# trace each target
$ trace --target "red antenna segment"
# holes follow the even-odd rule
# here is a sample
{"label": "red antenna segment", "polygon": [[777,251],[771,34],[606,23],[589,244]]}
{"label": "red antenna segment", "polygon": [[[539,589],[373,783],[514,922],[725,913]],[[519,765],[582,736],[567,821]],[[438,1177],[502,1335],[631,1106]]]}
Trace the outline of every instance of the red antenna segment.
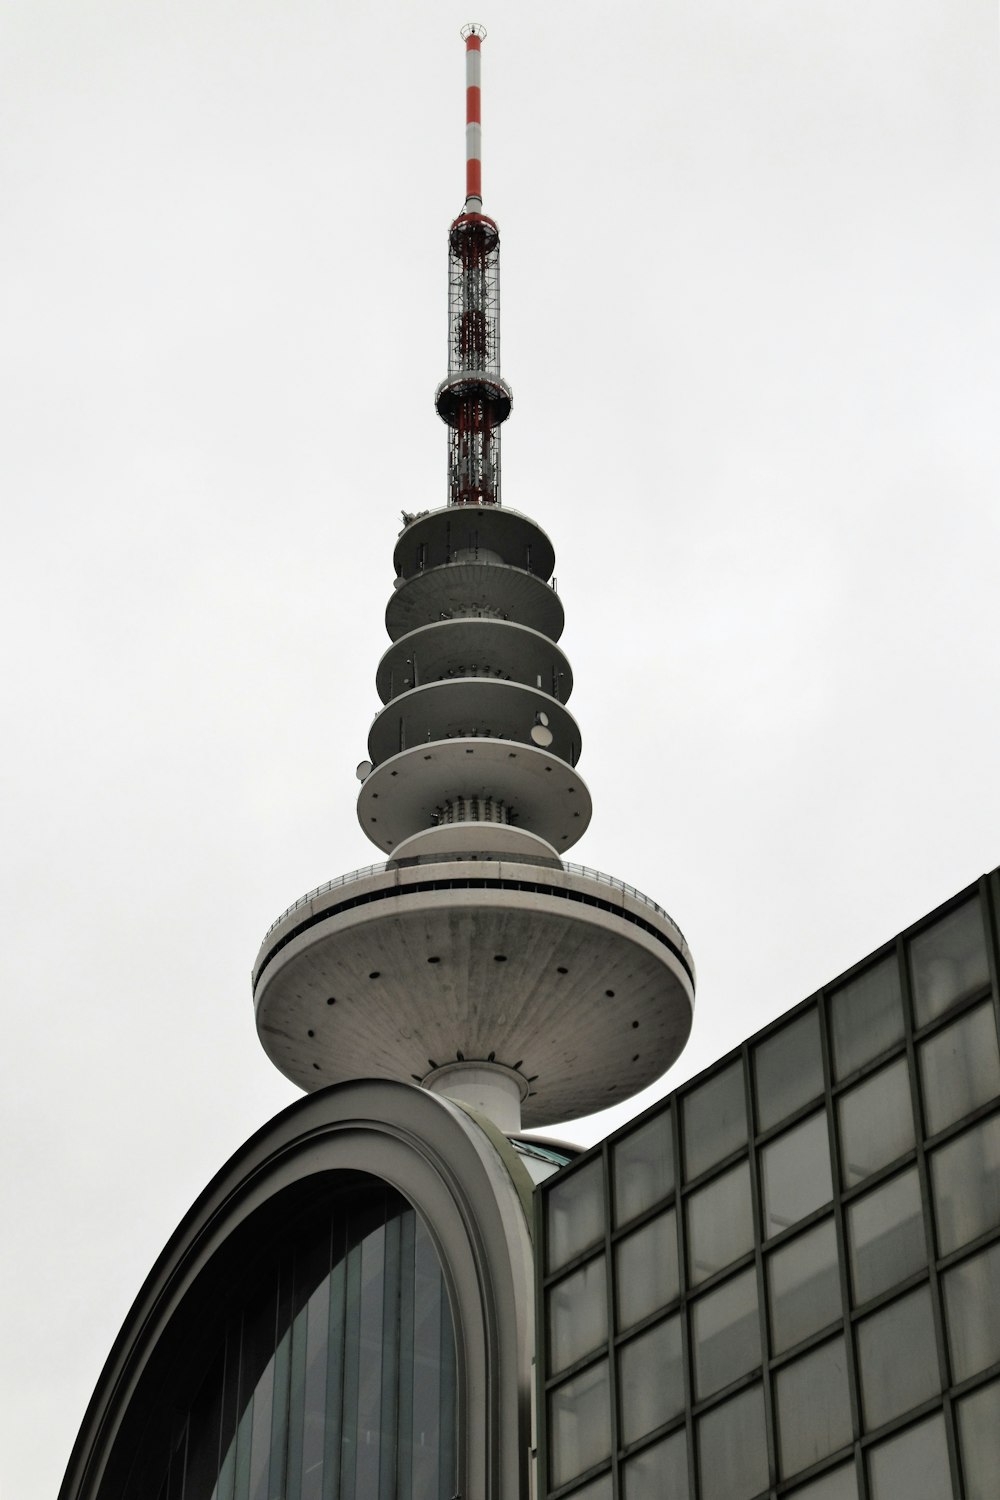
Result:
{"label": "red antenna segment", "polygon": [[500,426],[510,414],[513,393],[499,374],[499,230],[494,220],[482,214],[480,57],[485,28],[473,22],[462,29],[466,47],[466,199],[463,213],[452,223],[449,234],[449,373],[436,392],[436,409],[449,428],[449,505],[500,505]]}
{"label": "red antenna segment", "polygon": [[486,34],[484,28],[473,22],[461,29],[466,45],[466,211],[481,211],[482,205],[481,157],[481,43]]}

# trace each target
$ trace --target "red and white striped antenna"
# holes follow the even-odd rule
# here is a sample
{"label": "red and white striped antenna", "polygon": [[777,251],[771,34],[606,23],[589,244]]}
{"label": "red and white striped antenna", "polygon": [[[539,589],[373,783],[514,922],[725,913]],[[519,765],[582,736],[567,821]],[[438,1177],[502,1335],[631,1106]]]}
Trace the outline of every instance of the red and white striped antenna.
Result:
{"label": "red and white striped antenna", "polygon": [[460,30],[466,46],[466,210],[470,212],[482,211],[481,149],[482,126],[481,111],[481,43],[486,35],[486,29],[477,23],[469,23]]}

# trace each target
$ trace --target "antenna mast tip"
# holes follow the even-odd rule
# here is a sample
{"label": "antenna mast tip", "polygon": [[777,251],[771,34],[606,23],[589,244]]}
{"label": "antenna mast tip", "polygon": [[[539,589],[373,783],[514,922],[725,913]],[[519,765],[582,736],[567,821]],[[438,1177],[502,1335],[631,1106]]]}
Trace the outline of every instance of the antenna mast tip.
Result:
{"label": "antenna mast tip", "polygon": [[480,41],[486,37],[487,33],[485,27],[478,23],[468,23],[461,28],[460,36],[467,42],[470,37],[477,37]]}

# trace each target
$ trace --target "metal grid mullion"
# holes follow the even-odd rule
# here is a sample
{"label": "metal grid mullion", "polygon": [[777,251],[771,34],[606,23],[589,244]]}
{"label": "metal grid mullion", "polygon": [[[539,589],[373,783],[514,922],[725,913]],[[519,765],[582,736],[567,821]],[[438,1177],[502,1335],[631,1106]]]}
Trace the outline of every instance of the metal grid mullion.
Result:
{"label": "metal grid mullion", "polygon": [[927,1133],[923,1096],[919,1073],[912,990],[906,946],[900,937],[901,959],[901,984],[904,1014],[904,1034],[910,1077],[911,1095],[916,1133],[916,1164],[921,1196],[926,1244],[929,1250],[928,1261],[932,1309],[942,1392],[951,1386],[951,1371],[944,1316],[928,1157],[926,1145]]}
{"label": "metal grid mullion", "polygon": [[609,1370],[609,1390],[611,1409],[611,1430],[610,1434],[612,1490],[614,1500],[619,1500],[622,1490],[619,1474],[619,1456],[622,1444],[619,1402],[616,1336],[618,1329],[618,1315],[614,1268],[613,1217],[615,1185],[612,1176],[612,1153],[609,1143],[605,1138],[601,1151],[603,1171],[605,1276],[607,1319],[607,1355]]}
{"label": "metal grid mullion", "polygon": [[[851,1314],[852,1304],[843,1182],[843,1167],[838,1128],[838,1095],[835,1090],[831,1036],[830,1029],[832,1023],[827,992],[821,991],[816,999],[819,1008],[821,1045],[833,1192],[833,1208],[842,1312],[841,1326],[846,1356],[854,1451],[859,1500],[867,1500],[868,1493],[865,1466],[861,1461],[860,1438],[863,1431],[863,1419],[860,1378]],[[886,1061],[884,1057],[873,1061],[879,1066]]]}
{"label": "metal grid mullion", "polygon": [[[534,1378],[537,1431],[536,1463],[538,1484],[537,1495],[547,1496],[550,1490],[548,1452],[548,1358],[547,1335],[548,1309],[548,1281],[546,1278],[535,1299],[535,1329],[536,1333]],[[547,1214],[548,1195],[541,1190],[542,1185],[535,1192],[536,1210],[536,1233],[535,1242],[538,1264],[544,1273],[547,1265],[548,1251]]]}
{"label": "metal grid mullion", "polygon": [[995,870],[983,880],[981,893],[987,938],[987,947],[995,1021],[1000,1035],[1000,870]]}
{"label": "metal grid mullion", "polygon": [[688,1279],[688,1253],[686,1211],[686,1200],[682,1195],[682,1110],[677,1093],[672,1097],[671,1116],[671,1142],[674,1153],[675,1191],[674,1196],[678,1250],[679,1315],[681,1320],[682,1360],[682,1375],[685,1391],[685,1420],[686,1428],[689,1489],[694,1496],[700,1492],[700,1475],[698,1471],[694,1423],[692,1412],[694,1394],[693,1359],[689,1329],[689,1309],[690,1291]]}
{"label": "metal grid mullion", "polygon": [[769,1482],[769,1490],[773,1490],[778,1481],[777,1420],[770,1373],[770,1335],[768,1323],[764,1264],[763,1260],[764,1224],[756,1131],[757,1111],[751,1049],[747,1042],[741,1048],[748,1131],[751,1205],[754,1239],[754,1262],[757,1286],[761,1365]]}

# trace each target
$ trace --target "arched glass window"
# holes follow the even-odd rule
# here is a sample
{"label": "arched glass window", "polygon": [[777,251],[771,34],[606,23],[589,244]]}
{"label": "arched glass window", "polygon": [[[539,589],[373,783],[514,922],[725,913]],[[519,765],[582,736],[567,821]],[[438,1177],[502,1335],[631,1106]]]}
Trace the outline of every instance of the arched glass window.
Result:
{"label": "arched glass window", "polygon": [[255,1245],[219,1293],[211,1335],[193,1329],[188,1378],[181,1383],[193,1395],[177,1406],[167,1455],[141,1454],[126,1491],[127,1500],[367,1500],[451,1500],[456,1488],[456,1363],[454,1330],[440,1263],[425,1225],[408,1202],[383,1182],[353,1176],[348,1185],[326,1178],[327,1190],[267,1229],[264,1248]]}

